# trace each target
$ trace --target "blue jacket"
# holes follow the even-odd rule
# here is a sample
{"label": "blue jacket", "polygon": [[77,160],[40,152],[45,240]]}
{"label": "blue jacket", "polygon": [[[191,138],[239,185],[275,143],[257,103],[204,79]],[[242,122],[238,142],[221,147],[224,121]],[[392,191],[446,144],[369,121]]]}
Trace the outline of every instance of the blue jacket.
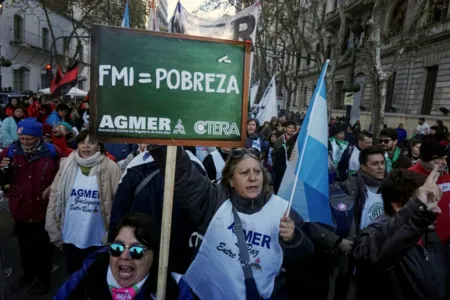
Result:
{"label": "blue jacket", "polygon": [[48,124],[52,126],[55,126],[59,124],[62,120],[62,118],[58,115],[57,111],[52,111],[46,120],[46,124]]}
{"label": "blue jacket", "polygon": [[17,141],[19,137],[17,133],[17,124],[13,117],[8,117],[3,121],[1,129],[2,133],[1,135],[2,147],[5,148],[10,145]]}
{"label": "blue jacket", "polygon": [[136,150],[137,150],[137,145],[135,144],[130,144],[110,143],[105,143],[104,146],[108,153],[114,156],[116,160],[116,162],[118,162],[124,159],[131,153]]}
{"label": "blue jacket", "polygon": [[403,142],[407,137],[407,131],[403,128],[399,128],[395,129],[397,130],[397,136],[398,142]]}

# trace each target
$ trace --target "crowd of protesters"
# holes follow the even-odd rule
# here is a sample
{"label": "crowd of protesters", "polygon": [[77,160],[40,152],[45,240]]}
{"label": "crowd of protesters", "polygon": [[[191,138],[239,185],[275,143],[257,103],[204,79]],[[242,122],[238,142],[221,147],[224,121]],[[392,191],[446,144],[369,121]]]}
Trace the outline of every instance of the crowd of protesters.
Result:
{"label": "crowd of protesters", "polygon": [[[383,129],[376,139],[357,122],[351,126],[332,119],[329,128],[329,180],[330,208],[336,227],[305,221],[294,209],[286,214],[288,202],[276,195],[301,129],[302,114],[293,118],[275,117],[261,125],[257,119],[248,119],[245,148],[177,147],[177,154],[166,299],[329,299],[333,285],[333,299],[348,299],[349,295],[358,299],[450,299],[450,176],[447,171],[447,144],[448,130],[441,122],[431,127],[420,119],[413,139],[407,141],[403,127]],[[79,102],[42,100],[32,94],[26,104],[13,99],[5,108],[1,139],[3,150],[0,154],[0,177],[15,224],[24,274],[19,281],[20,286],[32,286],[39,295],[50,293],[53,252],[57,249],[63,250],[68,274],[67,282],[59,289],[54,299],[155,299],[164,191],[164,173],[167,147],[154,145],[106,144],[98,142],[88,129],[89,117],[88,99]]]}

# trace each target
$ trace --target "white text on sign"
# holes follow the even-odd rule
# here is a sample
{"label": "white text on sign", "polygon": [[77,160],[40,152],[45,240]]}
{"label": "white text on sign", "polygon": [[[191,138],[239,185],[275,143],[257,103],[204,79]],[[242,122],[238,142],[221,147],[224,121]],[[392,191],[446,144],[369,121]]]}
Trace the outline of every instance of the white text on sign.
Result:
{"label": "white text on sign", "polygon": [[[156,89],[167,88],[171,90],[193,91],[210,93],[239,94],[240,92],[237,80],[234,75],[229,76],[225,74],[206,73],[198,72],[181,71],[174,69],[169,70],[162,68],[156,68],[154,75],[154,83]],[[135,72],[133,67],[124,67],[119,70],[115,66],[107,65],[99,65],[99,86],[105,86],[105,77],[110,77],[111,81],[111,86],[116,86],[120,82],[127,87],[135,86]],[[152,73],[138,73],[138,83],[145,84],[153,84]]]}

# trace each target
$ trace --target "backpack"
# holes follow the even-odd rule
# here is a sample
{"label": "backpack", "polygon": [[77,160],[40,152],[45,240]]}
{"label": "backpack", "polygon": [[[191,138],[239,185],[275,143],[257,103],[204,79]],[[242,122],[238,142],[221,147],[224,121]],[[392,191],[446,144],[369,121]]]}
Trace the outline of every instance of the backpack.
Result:
{"label": "backpack", "polygon": [[[57,153],[56,149],[54,145],[50,143],[45,143],[43,144],[47,146],[53,160],[57,158]],[[15,143],[8,148],[7,158],[12,159],[14,155]]]}
{"label": "backpack", "polygon": [[351,227],[353,222],[354,206],[353,199],[346,193],[337,185],[337,184],[333,184],[329,186],[329,201],[333,220],[336,226],[335,234],[342,238],[345,238],[349,236]]}

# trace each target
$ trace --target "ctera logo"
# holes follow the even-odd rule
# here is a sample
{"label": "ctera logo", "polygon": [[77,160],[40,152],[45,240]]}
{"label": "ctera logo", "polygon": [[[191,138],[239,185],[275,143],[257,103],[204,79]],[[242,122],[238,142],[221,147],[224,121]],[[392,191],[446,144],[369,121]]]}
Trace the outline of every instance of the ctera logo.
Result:
{"label": "ctera logo", "polygon": [[194,125],[194,129],[197,134],[202,135],[204,134],[220,136],[221,135],[225,135],[229,136],[231,135],[235,135],[239,136],[240,134],[239,129],[236,123],[234,122],[230,124],[229,122],[215,121],[197,121]]}

